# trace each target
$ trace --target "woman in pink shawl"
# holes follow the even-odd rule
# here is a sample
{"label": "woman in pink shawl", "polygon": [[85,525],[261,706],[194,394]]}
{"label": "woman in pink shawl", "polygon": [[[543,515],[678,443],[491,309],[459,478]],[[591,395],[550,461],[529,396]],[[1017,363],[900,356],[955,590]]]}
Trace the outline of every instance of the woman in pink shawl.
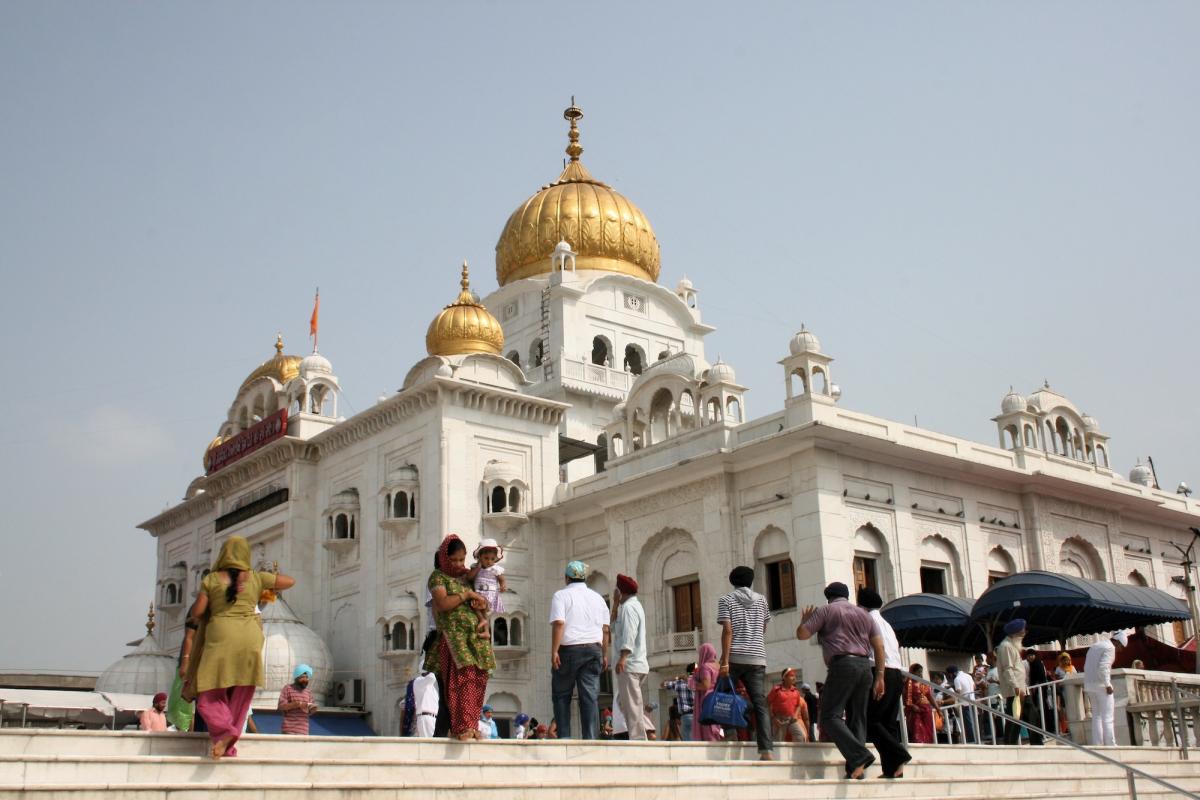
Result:
{"label": "woman in pink shawl", "polygon": [[691,678],[696,699],[694,708],[692,736],[693,741],[721,741],[723,736],[722,728],[718,725],[704,725],[700,723],[701,711],[705,697],[714,689],[719,675],[719,663],[715,647],[709,643],[703,643],[698,650],[698,664]]}

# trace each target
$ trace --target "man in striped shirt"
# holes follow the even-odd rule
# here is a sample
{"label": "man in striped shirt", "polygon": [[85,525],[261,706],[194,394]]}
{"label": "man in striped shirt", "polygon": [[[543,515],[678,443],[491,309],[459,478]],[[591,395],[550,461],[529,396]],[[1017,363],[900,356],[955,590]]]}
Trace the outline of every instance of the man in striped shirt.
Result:
{"label": "man in striped shirt", "polygon": [[312,668],[305,664],[300,664],[295,669],[293,675],[293,683],[284,687],[279,696],[278,709],[283,715],[281,726],[281,734],[309,735],[309,716],[317,710],[317,706],[313,703],[313,695],[308,686],[313,673]]}
{"label": "man in striped shirt", "polygon": [[756,736],[760,760],[769,761],[774,760],[771,720],[764,687],[766,668],[765,635],[766,624],[771,617],[766,598],[750,589],[754,578],[754,569],[739,565],[730,574],[729,579],[734,591],[719,598],[717,623],[722,626],[722,650],[720,664],[721,677],[730,677],[735,685],[740,679],[749,694],[756,718]]}

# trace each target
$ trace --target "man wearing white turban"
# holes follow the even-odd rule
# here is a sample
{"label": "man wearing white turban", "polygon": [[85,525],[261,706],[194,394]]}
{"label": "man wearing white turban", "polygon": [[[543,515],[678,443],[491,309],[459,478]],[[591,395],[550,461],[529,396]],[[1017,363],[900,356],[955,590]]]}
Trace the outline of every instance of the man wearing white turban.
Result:
{"label": "man wearing white turban", "polygon": [[1089,647],[1086,655],[1084,675],[1084,688],[1089,697],[1092,711],[1092,727],[1091,742],[1093,746],[1104,745],[1115,746],[1114,719],[1114,691],[1111,681],[1111,671],[1115,658],[1117,646],[1124,647],[1127,643],[1127,635],[1125,631],[1119,631],[1108,638],[1102,639]]}

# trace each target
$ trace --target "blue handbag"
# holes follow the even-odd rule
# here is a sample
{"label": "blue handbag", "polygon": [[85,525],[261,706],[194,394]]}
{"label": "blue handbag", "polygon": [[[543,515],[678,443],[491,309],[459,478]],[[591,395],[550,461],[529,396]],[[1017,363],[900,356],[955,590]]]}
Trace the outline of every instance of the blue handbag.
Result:
{"label": "blue handbag", "polygon": [[[716,687],[705,697],[701,705],[700,723],[706,725],[719,725],[724,727],[743,728],[748,727],[746,716],[749,703],[736,693],[732,680],[728,676],[718,680]],[[729,691],[722,691],[727,686]]]}

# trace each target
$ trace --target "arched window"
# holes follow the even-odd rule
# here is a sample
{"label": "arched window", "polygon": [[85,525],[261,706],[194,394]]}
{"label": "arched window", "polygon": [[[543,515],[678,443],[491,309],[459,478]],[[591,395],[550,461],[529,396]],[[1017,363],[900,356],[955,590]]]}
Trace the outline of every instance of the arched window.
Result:
{"label": "arched window", "polygon": [[402,491],[398,491],[395,496],[393,514],[394,518],[409,518],[410,512],[409,500],[406,492]]}
{"label": "arched window", "polygon": [[1024,443],[1027,448],[1035,448],[1037,443],[1035,431],[1032,425],[1028,424],[1024,424]]}
{"label": "arched window", "polygon": [[352,538],[350,534],[348,517],[344,514],[338,514],[335,519],[334,524],[334,538],[341,539]]}
{"label": "arched window", "polygon": [[606,338],[602,336],[595,336],[593,339],[591,355],[591,363],[597,365],[612,366],[612,349],[610,344]]}
{"label": "arched window", "polygon": [[761,533],[755,543],[754,552],[758,567],[757,571],[762,579],[761,587],[767,597],[769,608],[773,611],[793,608],[797,606],[793,563],[790,557],[790,547],[787,537],[780,528],[770,527]]}
{"label": "arched window", "polygon": [[1149,584],[1146,579],[1139,571],[1135,569],[1128,576],[1128,582],[1132,585],[1145,587]]}
{"label": "arched window", "polygon": [[827,379],[824,370],[819,367],[814,367],[812,371],[812,391],[817,394],[827,394]]}
{"label": "arched window", "polygon": [[510,488],[508,495],[508,509],[510,512],[517,513],[521,511],[521,493],[519,488],[515,486]]}
{"label": "arched window", "polygon": [[624,361],[623,365],[625,370],[635,375],[640,375],[644,369],[645,355],[637,345],[630,344],[626,346],[624,356]]}
{"label": "arched window", "polygon": [[1109,463],[1106,448],[1102,445],[1096,445],[1096,454],[1098,467],[1109,468]]}
{"label": "arched window", "polygon": [[1059,417],[1056,424],[1056,432],[1061,443],[1061,454],[1069,457],[1073,457],[1072,446],[1072,439],[1067,421],[1063,418]]}
{"label": "arched window", "polygon": [[497,617],[493,624],[493,645],[500,647],[508,646],[509,641],[507,620],[503,617]]}
{"label": "arched window", "polygon": [[1009,553],[1001,546],[996,546],[989,552],[987,561],[988,565],[988,583],[989,587],[999,580],[1015,573],[1016,569],[1015,562]]}
{"label": "arched window", "polygon": [[522,646],[522,628],[520,619],[516,617],[510,619],[509,624],[509,641],[511,646]]}
{"label": "arched window", "polygon": [[166,601],[168,605],[172,605],[176,603],[176,587],[172,584],[167,584],[166,589]]}
{"label": "arched window", "polygon": [[727,416],[730,421],[741,423],[741,410],[740,403],[736,397],[729,397],[727,403]]}
{"label": "arched window", "polygon": [[529,359],[531,366],[542,366],[544,359],[544,342],[539,338],[533,341],[530,347]]}
{"label": "arched window", "polygon": [[798,367],[790,374],[789,379],[792,383],[792,392],[793,396],[800,396],[808,393],[808,383],[805,370]]}
{"label": "arched window", "polygon": [[649,413],[650,443],[655,444],[663,441],[671,435],[670,414],[674,399],[669,389],[661,388],[652,397]]}
{"label": "arched window", "polygon": [[408,640],[406,627],[404,623],[398,621],[392,626],[391,635],[391,650],[402,650],[406,649]]}
{"label": "arched window", "polygon": [[517,350],[513,350],[508,353],[506,357],[513,363],[518,366],[520,366],[520,356]]}
{"label": "arched window", "polygon": [[1044,423],[1046,431],[1044,435],[1043,448],[1046,452],[1058,453],[1058,444],[1053,425],[1048,419]]}
{"label": "arched window", "polygon": [[606,462],[609,456],[608,442],[606,434],[602,433],[597,438],[597,449],[594,455],[594,468],[597,473],[605,471],[606,466]]}
{"label": "arched window", "polygon": [[624,442],[621,434],[614,434],[611,441],[611,449],[613,457],[619,457],[624,455]]}
{"label": "arched window", "polygon": [[697,423],[695,402],[692,393],[685,389],[681,394],[679,400],[679,410],[681,427],[685,429],[695,428]]}
{"label": "arched window", "polygon": [[387,519],[393,516],[392,506],[393,500],[391,493],[385,495],[384,512],[384,518]]}
{"label": "arched window", "polygon": [[349,538],[352,539],[356,538],[356,519],[354,515],[351,514],[349,524]]}
{"label": "arched window", "polygon": [[715,422],[720,420],[722,414],[720,400],[717,398],[711,398],[707,404],[707,420],[710,422]]}
{"label": "arched window", "polygon": [[495,486],[491,492],[490,505],[491,513],[503,513],[506,509],[506,493],[504,487],[500,486]]}
{"label": "arched window", "polygon": [[1016,449],[1019,441],[1018,436],[1018,431],[1016,425],[1009,425],[1003,430],[1004,438],[1003,445],[1005,449]]}
{"label": "arched window", "polygon": [[382,626],[382,648],[384,652],[389,652],[392,648],[391,630],[388,623],[384,622]]}

